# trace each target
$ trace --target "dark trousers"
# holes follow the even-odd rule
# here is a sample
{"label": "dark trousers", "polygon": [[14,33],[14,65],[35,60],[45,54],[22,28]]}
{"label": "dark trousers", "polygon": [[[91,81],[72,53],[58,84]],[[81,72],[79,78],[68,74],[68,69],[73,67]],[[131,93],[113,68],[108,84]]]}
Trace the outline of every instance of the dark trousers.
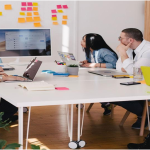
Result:
{"label": "dark trousers", "polygon": [[144,104],[145,101],[141,100],[137,101],[130,101],[116,102],[112,102],[112,103],[120,106],[133,113],[136,114],[136,115],[141,117],[143,112]]}
{"label": "dark trousers", "polygon": [[0,112],[4,112],[4,114],[2,118],[4,120],[5,120],[13,116],[18,110],[18,108],[8,102],[2,98],[1,97],[0,108]]}

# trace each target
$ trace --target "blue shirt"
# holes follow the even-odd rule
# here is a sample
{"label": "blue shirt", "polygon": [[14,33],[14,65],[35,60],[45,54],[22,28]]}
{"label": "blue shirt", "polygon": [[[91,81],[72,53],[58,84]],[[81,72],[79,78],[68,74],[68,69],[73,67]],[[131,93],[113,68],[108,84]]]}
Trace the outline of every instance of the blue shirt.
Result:
{"label": "blue shirt", "polygon": [[[116,64],[117,60],[118,59],[116,54],[113,52],[105,48],[102,48],[98,50],[93,50],[93,56],[95,63],[104,63],[106,64],[106,68],[114,68],[114,69],[116,68]],[[86,55],[86,60],[90,63],[91,63],[91,52],[88,59]]]}

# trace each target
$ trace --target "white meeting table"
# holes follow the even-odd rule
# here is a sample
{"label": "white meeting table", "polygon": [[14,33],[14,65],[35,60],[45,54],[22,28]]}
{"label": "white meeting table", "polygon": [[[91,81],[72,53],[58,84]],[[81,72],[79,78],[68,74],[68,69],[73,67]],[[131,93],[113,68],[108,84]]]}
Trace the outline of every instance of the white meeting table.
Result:
{"label": "white meeting table", "polygon": [[[78,104],[78,136],[77,141],[80,142],[80,104],[83,103],[109,102],[123,101],[146,100],[150,99],[150,94],[146,91],[150,91],[150,87],[145,84],[141,84],[137,85],[129,86],[120,85],[121,82],[126,82],[134,80],[129,78],[123,79],[116,79],[109,77],[105,77],[93,74],[86,72],[90,69],[81,68],[79,71],[79,78],[63,77],[54,77],[46,80],[46,82],[56,85],[56,87],[66,87],[70,89],[66,91],[59,91],[55,90],[51,91],[29,91],[18,86],[19,82],[9,83],[0,83],[0,96],[12,104],[19,108],[19,127],[18,129],[19,133],[18,142],[22,145],[19,149],[23,149],[23,107],[43,106],[54,105],[66,105],[71,104],[71,116],[69,128],[70,136],[70,142],[74,140],[72,139],[73,121],[73,104]],[[43,63],[36,76],[34,82],[36,82],[44,80],[43,75],[41,77],[41,70],[54,70],[55,72],[56,65],[52,63]],[[15,70],[11,71],[6,71],[7,74],[16,75],[22,75],[26,67],[24,66],[15,66],[14,64]],[[83,119],[82,122],[83,124]]]}

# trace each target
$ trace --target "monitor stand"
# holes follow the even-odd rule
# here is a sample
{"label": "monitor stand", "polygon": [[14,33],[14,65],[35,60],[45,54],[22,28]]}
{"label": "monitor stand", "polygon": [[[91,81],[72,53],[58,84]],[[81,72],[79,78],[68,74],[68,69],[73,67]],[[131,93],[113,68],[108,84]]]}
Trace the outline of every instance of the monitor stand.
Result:
{"label": "monitor stand", "polygon": [[29,62],[20,62],[20,58],[18,58],[20,57],[16,58],[16,60],[7,64],[11,65],[24,66],[29,64]]}

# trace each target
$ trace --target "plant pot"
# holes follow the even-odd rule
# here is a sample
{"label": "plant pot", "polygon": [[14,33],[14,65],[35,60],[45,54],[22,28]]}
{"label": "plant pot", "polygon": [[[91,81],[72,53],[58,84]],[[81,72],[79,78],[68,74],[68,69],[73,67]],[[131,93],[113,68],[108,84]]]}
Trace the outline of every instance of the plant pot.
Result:
{"label": "plant pot", "polygon": [[79,67],[67,67],[67,72],[71,75],[78,75]]}

